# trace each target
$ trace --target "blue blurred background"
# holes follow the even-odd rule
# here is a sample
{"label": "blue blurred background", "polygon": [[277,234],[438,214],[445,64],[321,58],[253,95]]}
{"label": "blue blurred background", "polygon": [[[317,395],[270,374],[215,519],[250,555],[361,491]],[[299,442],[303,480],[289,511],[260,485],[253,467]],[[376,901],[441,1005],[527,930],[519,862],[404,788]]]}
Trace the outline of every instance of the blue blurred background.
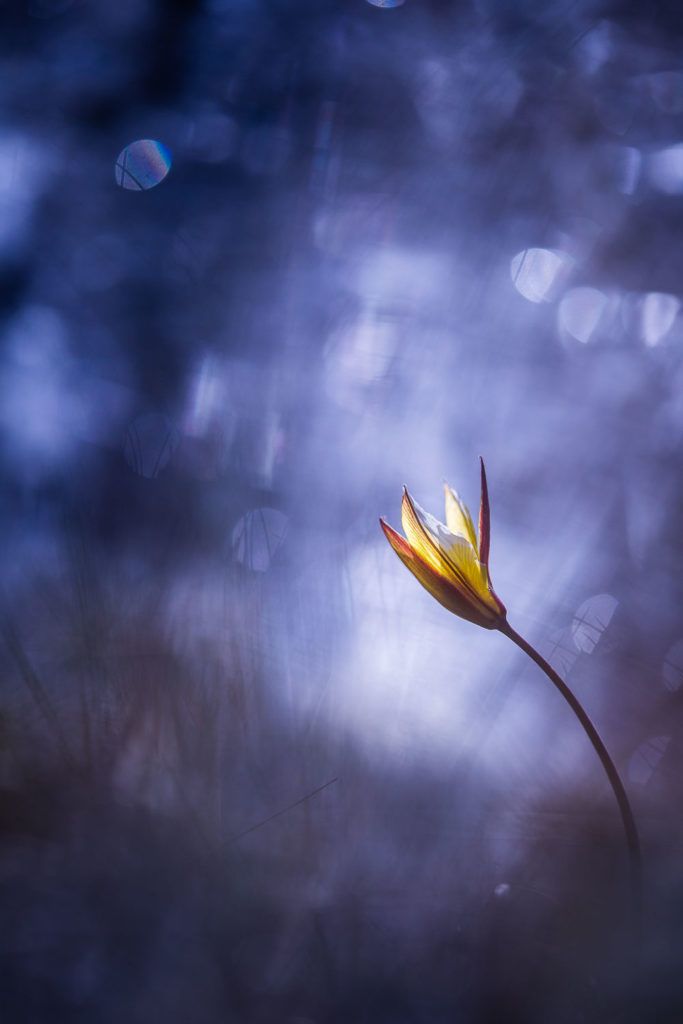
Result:
{"label": "blue blurred background", "polygon": [[[0,1],[0,547],[2,562],[0,677],[0,983],[7,1021],[368,1023],[395,1024],[675,1021],[681,1011],[683,726],[682,515],[683,331],[680,236],[683,225],[683,21],[672,5],[580,0],[404,0],[176,0]],[[626,854],[615,802],[587,738],[548,681],[504,638],[452,617],[419,587],[385,543],[377,517],[399,526],[402,485],[441,517],[444,476],[477,513],[479,453],[486,459],[492,508],[491,575],[513,623],[563,674],[596,722],[625,780],[644,837],[647,921],[639,966],[630,961]]]}

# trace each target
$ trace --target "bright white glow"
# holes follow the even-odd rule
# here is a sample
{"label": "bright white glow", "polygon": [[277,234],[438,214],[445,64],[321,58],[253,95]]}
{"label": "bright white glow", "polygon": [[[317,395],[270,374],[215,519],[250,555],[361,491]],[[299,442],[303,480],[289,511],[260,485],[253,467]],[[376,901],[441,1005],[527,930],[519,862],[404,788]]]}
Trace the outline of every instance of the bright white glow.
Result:
{"label": "bright white glow", "polygon": [[558,321],[560,326],[577,340],[583,343],[587,343],[597,330],[608,303],[607,297],[597,289],[586,287],[580,287],[570,290],[561,300],[558,311]]}
{"label": "bright white glow", "polygon": [[662,759],[671,740],[671,736],[659,736],[648,739],[639,746],[630,759],[628,767],[628,776],[631,781],[643,785],[649,781]]}
{"label": "bright white glow", "polygon": [[224,471],[228,461],[231,443],[237,426],[237,415],[234,391],[238,391],[238,385],[231,386],[230,369],[228,365],[213,354],[205,354],[200,360],[189,384],[189,391],[180,424],[183,436],[179,462],[183,471],[200,479],[216,479]]}
{"label": "bright white glow", "polygon": [[26,232],[33,209],[40,197],[49,176],[58,173],[58,158],[56,153],[47,154],[44,149],[29,139],[16,134],[0,134],[0,251],[11,248]]}
{"label": "bright white glow", "polygon": [[371,313],[363,316],[352,332],[347,352],[353,364],[353,370],[360,378],[369,383],[379,380],[385,375],[396,348],[396,322]]}
{"label": "bright white glow", "polygon": [[[337,664],[338,679],[335,684],[335,721],[346,721],[354,733],[371,744],[373,750],[383,750],[396,755],[442,760],[469,752],[472,735],[467,725],[487,690],[491,657],[495,656],[484,630],[469,629],[466,642],[452,642],[454,622],[417,584],[400,563],[382,536],[379,543],[360,547],[349,554],[349,574],[351,606],[357,625],[353,641]],[[483,759],[495,749],[495,743],[482,755]],[[456,628],[469,624],[455,623]]]}
{"label": "bright white glow", "polygon": [[585,653],[591,653],[596,646],[602,634],[609,624],[618,606],[618,600],[611,595],[606,593],[592,596],[582,603],[575,614],[572,623],[572,634],[574,643],[579,650]]}
{"label": "bright white glow", "polygon": [[364,303],[371,306],[407,311],[422,304],[443,302],[443,295],[452,293],[454,282],[454,270],[451,257],[445,253],[429,251],[424,249],[411,249],[394,246],[368,246],[362,256],[349,266],[348,284]]}
{"label": "bright white glow", "polygon": [[522,251],[512,258],[510,268],[511,278],[515,287],[522,296],[532,302],[551,301],[558,285],[567,274],[572,264],[571,257],[560,251],[538,248],[530,248]]}
{"label": "bright white glow", "polygon": [[663,663],[661,672],[664,685],[669,692],[675,692],[679,690],[683,684],[683,639],[677,641],[671,646],[666,655]]}
{"label": "bright white glow", "polygon": [[227,399],[225,385],[215,360],[212,356],[206,356],[202,361],[198,371],[192,383],[191,396],[188,409],[183,421],[183,429],[185,433],[195,436],[202,436],[207,430],[212,419],[218,410],[227,406]]}
{"label": "bright white glow", "polygon": [[357,320],[345,325],[331,340],[326,353],[326,389],[331,398],[346,407],[359,411],[366,406],[366,390],[385,377],[398,346],[399,334],[399,323],[395,318],[386,316],[369,306]]}
{"label": "bright white glow", "polygon": [[648,172],[650,181],[654,187],[668,194],[678,194],[683,193],[683,143],[677,144],[657,151],[650,156],[648,163]]}
{"label": "bright white glow", "polygon": [[619,151],[618,180],[617,187],[622,194],[631,195],[635,192],[641,174],[642,162],[642,155],[640,151],[633,147],[622,147]]}
{"label": "bright white glow", "polygon": [[641,309],[641,336],[646,345],[651,347],[657,344],[669,331],[673,325],[681,305],[680,300],[671,294],[653,292],[645,296]]}

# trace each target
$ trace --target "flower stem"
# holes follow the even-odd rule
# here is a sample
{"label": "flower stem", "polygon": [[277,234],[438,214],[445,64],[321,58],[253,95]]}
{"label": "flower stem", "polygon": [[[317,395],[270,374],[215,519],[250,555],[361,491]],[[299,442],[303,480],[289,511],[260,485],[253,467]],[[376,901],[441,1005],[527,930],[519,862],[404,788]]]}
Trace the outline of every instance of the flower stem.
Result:
{"label": "flower stem", "polygon": [[619,774],[596,728],[581,704],[569,687],[542,656],[505,621],[498,628],[535,662],[550,679],[572,709],[581,724],[600,760],[608,778],[618,805],[624,828],[628,850],[635,928],[639,936],[641,930],[642,910],[642,857],[638,832],[629,800]]}

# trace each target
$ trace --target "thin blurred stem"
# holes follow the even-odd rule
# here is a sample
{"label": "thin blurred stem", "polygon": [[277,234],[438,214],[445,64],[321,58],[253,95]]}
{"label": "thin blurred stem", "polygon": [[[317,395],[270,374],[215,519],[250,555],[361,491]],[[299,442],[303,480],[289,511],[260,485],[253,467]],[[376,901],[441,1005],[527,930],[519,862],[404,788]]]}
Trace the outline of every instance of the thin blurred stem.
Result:
{"label": "thin blurred stem", "polygon": [[572,691],[547,661],[522,637],[505,621],[498,628],[535,662],[550,679],[572,709],[581,724],[600,760],[608,778],[619,808],[624,828],[628,850],[635,928],[638,935],[640,934],[642,917],[642,857],[638,832],[630,803],[619,774],[596,728],[583,707]]}

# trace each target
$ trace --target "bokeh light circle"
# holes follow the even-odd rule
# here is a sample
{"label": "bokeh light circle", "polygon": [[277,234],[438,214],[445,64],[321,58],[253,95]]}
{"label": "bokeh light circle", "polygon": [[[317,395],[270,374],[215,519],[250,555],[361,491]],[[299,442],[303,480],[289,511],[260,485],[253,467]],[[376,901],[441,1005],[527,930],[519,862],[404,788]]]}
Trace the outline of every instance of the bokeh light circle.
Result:
{"label": "bokeh light circle", "polygon": [[582,603],[576,612],[572,622],[572,638],[577,649],[585,653],[591,653],[595,648],[614,615],[619,602],[612,595],[605,593],[592,596]]}
{"label": "bokeh light circle", "polygon": [[673,326],[681,306],[680,300],[672,294],[650,292],[643,299],[641,309],[641,324],[640,331],[642,339],[648,347],[653,347],[667,335]]}
{"label": "bokeh light circle", "polygon": [[561,328],[579,342],[586,344],[593,338],[600,325],[602,318],[609,303],[607,297],[597,289],[588,287],[580,287],[569,290],[563,297],[558,308],[558,321]]}
{"label": "bokeh light circle", "polygon": [[285,538],[288,528],[288,519],[283,513],[276,509],[265,507],[249,511],[237,522],[232,532],[232,546],[235,559],[248,569],[255,572],[263,572],[267,571],[275,555]]}
{"label": "bokeh light circle", "polygon": [[171,153],[163,143],[149,139],[142,139],[130,143],[120,152],[115,165],[115,178],[117,185],[128,190],[148,190],[158,185],[168,174],[172,161]]}
{"label": "bokeh light circle", "polygon": [[528,248],[516,254],[510,262],[510,276],[515,287],[522,296],[533,303],[540,303],[544,301],[552,301],[572,266],[572,261],[568,254],[555,250],[539,248]]}

